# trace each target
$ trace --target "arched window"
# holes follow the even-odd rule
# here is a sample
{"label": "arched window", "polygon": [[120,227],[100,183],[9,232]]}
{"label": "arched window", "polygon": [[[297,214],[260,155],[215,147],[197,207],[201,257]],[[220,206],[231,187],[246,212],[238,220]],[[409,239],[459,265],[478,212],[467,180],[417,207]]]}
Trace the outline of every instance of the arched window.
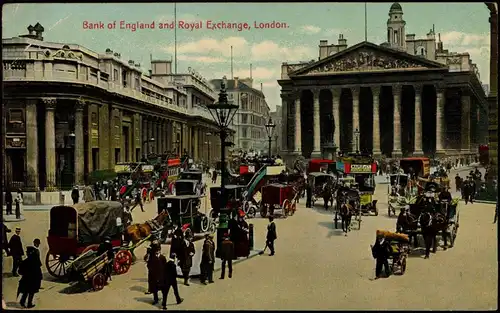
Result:
{"label": "arched window", "polygon": [[418,48],[418,55],[423,56],[427,55],[426,54],[425,48],[421,46]]}

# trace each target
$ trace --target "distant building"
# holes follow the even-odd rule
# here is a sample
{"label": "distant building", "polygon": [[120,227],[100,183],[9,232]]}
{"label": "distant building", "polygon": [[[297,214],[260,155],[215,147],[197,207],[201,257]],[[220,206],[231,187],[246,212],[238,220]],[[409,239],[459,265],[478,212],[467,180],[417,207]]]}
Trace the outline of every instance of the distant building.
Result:
{"label": "distant building", "polygon": [[282,115],[281,117],[282,112],[282,108],[280,105],[276,105],[276,110],[270,113],[272,120],[276,126],[274,130],[274,132],[272,142],[272,154],[279,154],[282,149],[283,136]]}
{"label": "distant building", "polygon": [[[233,121],[234,132],[233,141],[234,145],[233,150],[242,150],[247,152],[251,150],[258,151],[267,151],[267,135],[264,126],[268,119],[270,110],[262,91],[257,89],[253,88],[253,78],[240,79],[238,76],[233,79],[227,79],[227,89],[229,100],[240,107],[236,114]],[[213,79],[210,82],[216,90],[220,89],[222,79]]]}

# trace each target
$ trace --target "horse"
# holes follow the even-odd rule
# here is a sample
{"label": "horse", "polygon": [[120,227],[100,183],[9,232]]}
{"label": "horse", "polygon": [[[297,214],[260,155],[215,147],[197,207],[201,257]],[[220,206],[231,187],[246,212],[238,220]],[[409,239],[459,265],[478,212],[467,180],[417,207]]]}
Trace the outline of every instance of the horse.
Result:
{"label": "horse", "polygon": [[418,247],[418,239],[417,235],[418,225],[418,221],[419,215],[412,214],[411,212],[406,212],[402,211],[399,215],[397,220],[396,227],[397,232],[404,233],[409,235],[409,241],[410,245],[413,238],[413,243],[415,248]]}
{"label": "horse", "polygon": [[346,237],[349,230],[350,232],[350,225],[352,217],[352,213],[353,209],[352,205],[346,202],[343,202],[340,207],[340,210],[339,210],[341,218],[342,224],[342,228],[345,234]]}
{"label": "horse", "polygon": [[436,254],[437,248],[437,235],[441,230],[443,239],[446,241],[447,234],[444,229],[447,225],[445,217],[440,213],[422,212],[419,217],[419,223],[420,223],[425,243],[425,258],[429,258],[430,250],[432,245],[432,252]]}
{"label": "horse", "polygon": [[145,238],[151,235],[154,231],[162,228],[169,217],[170,217],[167,211],[163,211],[152,220],[141,224],[137,223],[131,225],[126,228],[126,237],[130,238],[130,239],[134,245]]}

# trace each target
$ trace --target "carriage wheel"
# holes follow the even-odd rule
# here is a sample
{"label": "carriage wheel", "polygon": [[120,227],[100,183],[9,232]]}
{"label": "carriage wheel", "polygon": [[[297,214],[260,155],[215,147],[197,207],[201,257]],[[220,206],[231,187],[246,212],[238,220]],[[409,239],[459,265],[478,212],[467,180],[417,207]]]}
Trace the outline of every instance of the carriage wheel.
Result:
{"label": "carriage wheel", "polygon": [[153,201],[155,197],[153,190],[150,190],[149,195],[149,201]]}
{"label": "carriage wheel", "polygon": [[256,215],[256,208],[252,205],[250,205],[248,209],[247,216],[249,218],[254,218]]}
{"label": "carriage wheel", "polygon": [[114,258],[113,265],[114,272],[118,274],[122,274],[127,273],[131,266],[133,259],[132,253],[130,251],[126,250],[121,250],[119,251],[118,251]]}
{"label": "carriage wheel", "polygon": [[285,217],[287,217],[290,209],[290,201],[287,199],[285,199],[282,204],[281,207],[281,208],[283,211],[284,218]]}
{"label": "carriage wheel", "polygon": [[106,283],[107,279],[107,278],[104,274],[100,273],[97,273],[92,279],[92,286],[94,290],[95,291],[99,291],[103,289]]}
{"label": "carriage wheel", "polygon": [[391,217],[391,213],[392,209],[391,211],[392,206],[389,202],[388,209],[388,216]]}
{"label": "carriage wheel", "polygon": [[215,221],[212,220],[209,227],[209,232],[213,234],[214,233],[216,232],[216,226]]}
{"label": "carriage wheel", "polygon": [[374,210],[375,208],[374,215],[377,216],[378,216],[379,212],[378,213],[378,209],[375,205]]}
{"label": "carriage wheel", "polygon": [[62,278],[66,276],[70,265],[72,262],[75,256],[61,255],[54,254],[49,250],[47,253],[45,263],[48,272],[53,276],[57,278]]}
{"label": "carriage wheel", "polygon": [[406,260],[406,256],[402,257],[401,267],[400,274],[400,275],[404,275],[406,270],[406,265],[407,261]]}
{"label": "carriage wheel", "polygon": [[146,202],[148,193],[146,189],[147,188],[142,188],[141,191],[142,198],[143,202]]}
{"label": "carriage wheel", "polygon": [[200,224],[200,228],[201,232],[207,232],[209,230],[210,222],[207,216],[202,216],[201,219]]}
{"label": "carriage wheel", "polygon": [[296,208],[296,202],[295,202],[291,205],[290,216],[293,216],[295,214]]}
{"label": "carriage wheel", "polygon": [[267,208],[265,204],[261,204],[261,207],[260,214],[262,218],[266,218],[267,214]]}
{"label": "carriage wheel", "polygon": [[448,247],[452,248],[454,246],[454,242],[456,237],[456,226],[454,225],[453,224],[450,232],[450,246]]}

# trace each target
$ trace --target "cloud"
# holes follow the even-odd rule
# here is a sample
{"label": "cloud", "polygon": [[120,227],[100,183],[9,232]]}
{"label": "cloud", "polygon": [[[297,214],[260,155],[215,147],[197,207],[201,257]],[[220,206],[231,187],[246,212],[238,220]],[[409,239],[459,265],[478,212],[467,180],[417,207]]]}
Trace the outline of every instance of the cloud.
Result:
{"label": "cloud", "polygon": [[321,28],[316,26],[310,25],[305,25],[300,28],[301,32],[308,34],[316,34],[320,32],[321,32]]}
{"label": "cloud", "polygon": [[[231,46],[233,46],[233,55],[245,54],[248,47],[248,41],[242,37],[228,37],[221,40],[218,40],[210,38],[206,38],[191,42],[178,44],[177,49],[177,54],[209,53],[215,54],[221,57],[230,57],[231,53]],[[175,48],[171,45],[166,47],[164,46],[159,48],[162,50],[169,53],[173,53]]]}
{"label": "cloud", "polygon": [[293,61],[304,60],[315,57],[314,56],[316,52],[309,47],[304,46],[300,46],[288,47],[280,46],[276,43],[272,41],[263,41],[260,43],[256,44],[251,48],[252,60],[277,60],[285,62],[288,61]]}
{"label": "cloud", "polygon": [[462,46],[475,46],[488,45],[489,47],[490,42],[490,38],[489,34],[477,34],[467,33],[455,31],[450,31],[452,32],[441,33],[441,40],[445,45]]}
{"label": "cloud", "polygon": [[193,62],[206,63],[222,63],[227,62],[227,59],[214,57],[206,56],[199,56],[183,55],[179,55],[177,60]]}

